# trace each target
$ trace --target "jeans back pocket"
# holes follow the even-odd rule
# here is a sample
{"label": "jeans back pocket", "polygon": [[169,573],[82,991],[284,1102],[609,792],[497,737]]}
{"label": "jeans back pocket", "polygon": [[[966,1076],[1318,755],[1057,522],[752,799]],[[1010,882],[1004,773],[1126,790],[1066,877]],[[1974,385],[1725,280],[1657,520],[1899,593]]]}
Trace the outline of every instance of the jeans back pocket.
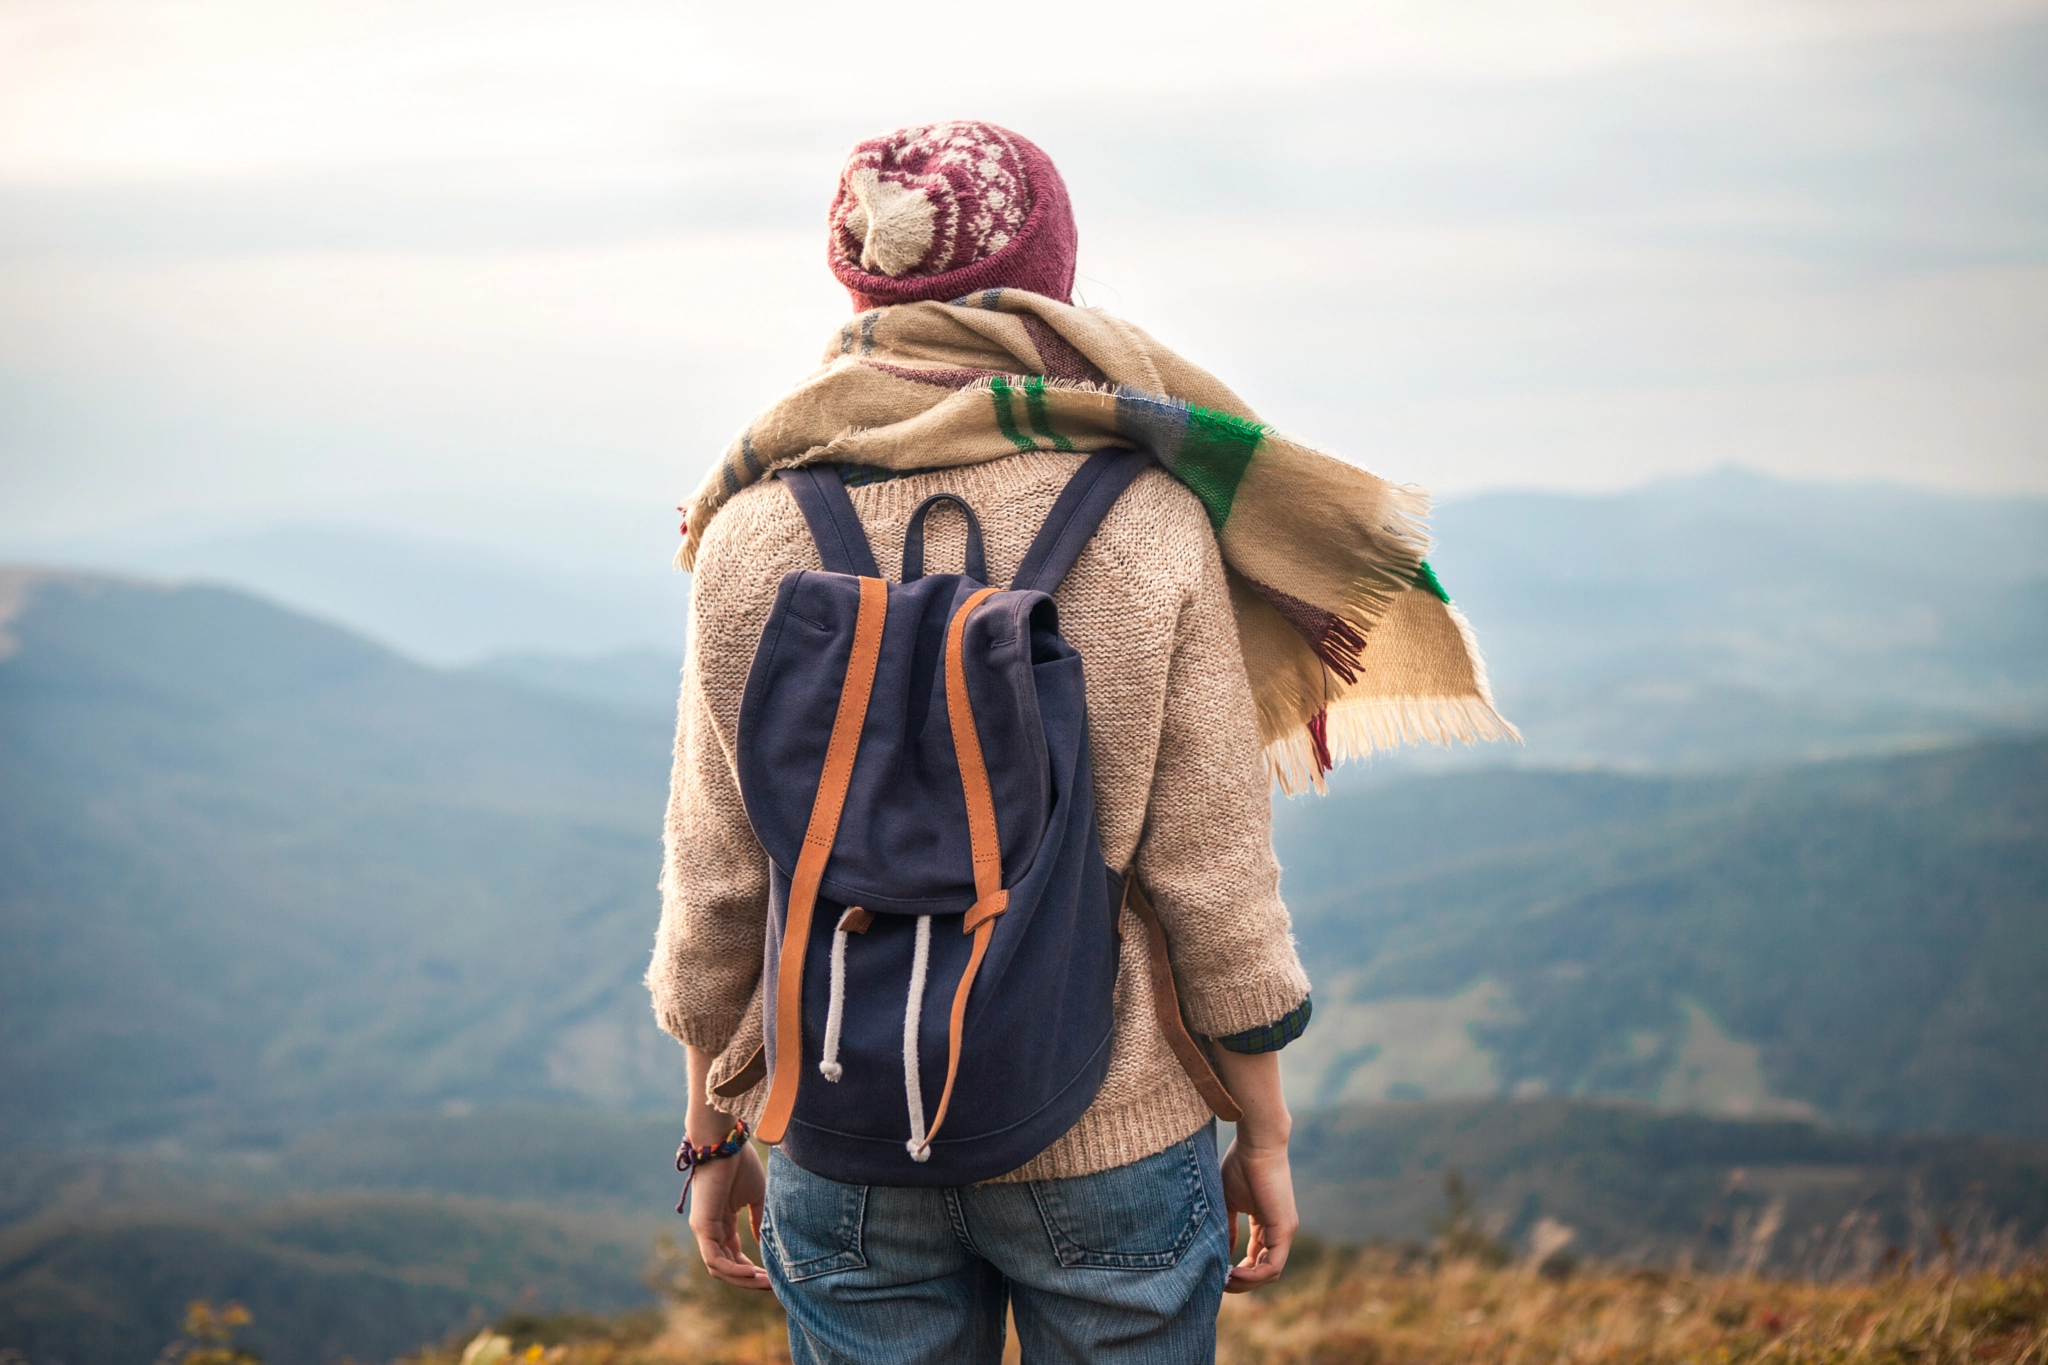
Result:
{"label": "jeans back pocket", "polygon": [[805,1170],[776,1151],[771,1154],[767,1185],[763,1239],[766,1249],[777,1258],[779,1269],[786,1280],[797,1282],[844,1270],[864,1268],[863,1229],[868,1187],[835,1182]]}
{"label": "jeans back pocket", "polygon": [[1030,1189],[1059,1263],[1066,1268],[1160,1269],[1174,1267],[1194,1241],[1212,1208],[1203,1176],[1201,1143],[1190,1139],[1140,1161],[1089,1176],[1032,1182]]}

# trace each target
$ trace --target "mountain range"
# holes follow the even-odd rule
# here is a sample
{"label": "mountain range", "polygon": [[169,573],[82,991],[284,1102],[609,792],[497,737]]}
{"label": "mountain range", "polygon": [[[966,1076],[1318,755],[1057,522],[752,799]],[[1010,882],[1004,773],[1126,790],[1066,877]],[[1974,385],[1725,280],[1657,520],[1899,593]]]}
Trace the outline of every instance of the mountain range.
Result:
{"label": "mountain range", "polygon": [[[677,1051],[653,1027],[639,980],[652,933],[668,720],[473,670],[432,670],[343,631],[226,590],[17,572],[0,687],[0,1087],[8,1095],[0,1141],[233,1140],[359,1114],[522,1102],[672,1110],[681,1087]],[[1276,834],[1319,1017],[1286,1068],[1297,1104],[1512,1094],[1619,1098],[1720,1114],[1799,1115],[1873,1128],[2048,1134],[2048,992],[2048,741],[2020,738],[1734,774],[1651,775],[1500,770],[1411,776],[1278,806]]]}
{"label": "mountain range", "polygon": [[0,682],[0,1078],[0,1140],[123,1142],[304,1124],[342,1113],[548,1097],[594,1104],[672,1102],[679,1084],[674,1048],[655,1031],[639,982],[651,941],[669,726],[478,676],[432,670],[342,630],[223,589],[16,574]]}
{"label": "mountain range", "polygon": [[[1502,705],[1529,740],[1520,760],[1537,766],[1716,767],[1826,757],[2048,724],[2048,500],[1968,495],[1897,484],[1799,483],[1732,469],[1603,494],[1501,491],[1447,500],[1432,517],[1435,567],[1481,634]],[[672,713],[689,581],[668,567],[674,525],[663,510],[552,498],[477,503],[443,496],[411,506],[358,507],[349,519],[196,531],[158,528],[34,547],[47,562],[242,588],[446,666],[508,667],[567,691]],[[1397,753],[1375,764],[1375,774],[1500,762],[1484,750],[1474,756]]]}
{"label": "mountain range", "polygon": [[[1311,1230],[1338,1239],[1423,1237],[1451,1166],[1468,1174],[1489,1227],[1515,1242],[1541,1217],[1569,1223],[1590,1255],[1713,1258],[1776,1205],[1787,1230],[1771,1264],[1811,1271],[1853,1237],[1928,1245],[1937,1223],[2027,1242],[2048,1230],[2048,765],[2043,506],[1884,489],[1817,489],[1725,474],[1597,500],[1509,494],[1445,507],[1437,563],[1490,646],[1502,704],[1530,744],[1341,769],[1328,796],[1277,801],[1275,838],[1317,1004],[1312,1028],[1283,1055]],[[582,612],[572,575],[551,607],[510,574],[437,579],[446,556],[389,553],[378,592],[310,614],[234,587],[49,569],[0,570],[0,1203],[0,1341],[45,1364],[147,1356],[169,1338],[185,1299],[245,1297],[259,1314],[249,1340],[280,1365],[388,1354],[510,1308],[629,1306],[647,1243],[666,1224],[683,1068],[638,983],[651,941],[677,663],[668,635]],[[408,610],[410,655],[337,621]],[[343,580],[375,545],[326,557],[300,542],[300,572]]]}

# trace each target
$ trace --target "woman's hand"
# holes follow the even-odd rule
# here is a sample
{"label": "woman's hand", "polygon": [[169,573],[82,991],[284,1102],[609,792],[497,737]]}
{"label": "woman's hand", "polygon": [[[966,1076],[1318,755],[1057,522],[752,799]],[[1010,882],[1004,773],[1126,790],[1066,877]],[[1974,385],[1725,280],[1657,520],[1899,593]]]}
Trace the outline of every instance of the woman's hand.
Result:
{"label": "woman's hand", "polygon": [[1221,1174],[1231,1234],[1231,1255],[1237,1256],[1238,1214],[1248,1214],[1250,1230],[1245,1257],[1231,1268],[1225,1292],[1245,1292],[1277,1280],[1285,1266],[1298,1221],[1286,1146],[1265,1150],[1249,1147],[1242,1137],[1234,1140],[1222,1161]]}
{"label": "woman's hand", "polygon": [[[766,1183],[765,1170],[751,1141],[731,1157],[718,1158],[697,1166],[690,1180],[687,1206],[688,1220],[707,1270],[718,1280],[744,1288],[771,1290],[768,1274],[746,1256],[739,1239],[740,1213],[746,1210],[758,1245],[761,1235]],[[731,1118],[711,1106],[705,1082],[714,1055],[694,1045],[686,1048],[690,1099],[686,1124],[687,1140],[700,1147],[722,1142],[733,1127]]]}
{"label": "woman's hand", "polygon": [[718,1280],[744,1288],[770,1290],[767,1272],[748,1258],[738,1237],[742,1211],[748,1215],[754,1237],[759,1240],[765,1192],[765,1173],[755,1148],[750,1142],[734,1155],[698,1165],[691,1179],[688,1200],[688,1220],[707,1270]]}
{"label": "woman's hand", "polygon": [[1225,1292],[1246,1292],[1279,1279],[1299,1225],[1287,1151],[1292,1123],[1281,1092],[1279,1053],[1241,1054],[1218,1050],[1217,1061],[1221,1077],[1242,1111],[1234,1140],[1222,1160],[1221,1171],[1233,1257],[1237,1253],[1239,1213],[1249,1216],[1250,1232],[1245,1256],[1230,1271]]}

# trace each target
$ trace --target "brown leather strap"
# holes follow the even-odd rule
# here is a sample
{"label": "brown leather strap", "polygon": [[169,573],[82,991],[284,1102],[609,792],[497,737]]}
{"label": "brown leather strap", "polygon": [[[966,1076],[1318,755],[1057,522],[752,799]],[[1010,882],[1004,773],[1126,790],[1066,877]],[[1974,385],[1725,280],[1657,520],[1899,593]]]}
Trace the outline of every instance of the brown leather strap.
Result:
{"label": "brown leather strap", "polygon": [[1009,897],[1007,890],[998,890],[992,895],[978,901],[965,913],[962,932],[972,934],[985,924],[1007,910]]}
{"label": "brown leather strap", "polygon": [[854,640],[815,801],[791,884],[779,959],[776,1008],[777,1054],[769,1096],[755,1135],[771,1144],[781,1140],[793,1109],[801,1076],[803,975],[816,898],[841,819],[878,664],[887,608],[887,585],[879,578],[862,577]]}
{"label": "brown leather strap", "polygon": [[937,1109],[925,1136],[926,1147],[935,1138],[947,1114],[958,1073],[967,1001],[992,936],[994,921],[1007,909],[1008,895],[1001,885],[1001,851],[990,783],[967,688],[964,664],[964,632],[970,613],[997,590],[985,587],[971,595],[958,609],[949,626],[945,658],[947,701],[957,762],[960,769],[967,810],[977,900],[963,918],[963,932],[974,935],[970,956],[955,992],[949,1019],[949,1053],[947,1075]]}
{"label": "brown leather strap", "polygon": [[967,808],[977,904],[988,900],[1001,889],[1001,854],[992,791],[968,692],[964,664],[964,632],[970,614],[997,590],[985,587],[972,594],[956,612],[949,626],[945,659],[947,700],[951,730]]}
{"label": "brown leather strap", "polygon": [[977,975],[992,937],[994,915],[990,915],[974,930],[969,961],[964,969],[952,1003],[949,1021],[949,1054],[946,1080],[938,1106],[924,1140],[927,1149],[936,1136],[947,1114],[958,1071],[964,1028],[964,1017],[972,985]]}
{"label": "brown leather strap", "polygon": [[1182,1018],[1164,931],[1156,911],[1145,895],[1134,870],[1125,874],[1125,900],[1144,924],[1149,948],[1150,976],[1156,1023],[1190,1080],[1218,1118],[1230,1123],[1239,1121],[1242,1112],[1187,1029]]}
{"label": "brown leather strap", "polygon": [[722,1098],[732,1098],[744,1094],[755,1087],[767,1074],[764,1048],[757,1046],[747,1062],[733,1075],[719,1085],[711,1087],[710,1094]]}

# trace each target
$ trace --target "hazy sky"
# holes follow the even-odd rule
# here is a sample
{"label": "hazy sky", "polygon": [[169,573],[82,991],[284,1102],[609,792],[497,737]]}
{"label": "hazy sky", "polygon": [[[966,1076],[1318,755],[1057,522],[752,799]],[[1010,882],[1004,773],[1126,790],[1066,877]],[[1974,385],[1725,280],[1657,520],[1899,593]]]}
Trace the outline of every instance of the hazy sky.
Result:
{"label": "hazy sky", "polygon": [[299,520],[426,525],[473,538],[531,536],[551,505],[604,505],[663,520],[749,415],[811,366],[848,305],[822,264],[822,217],[839,156],[856,137],[935,117],[993,117],[1044,144],[1067,173],[1082,228],[1082,292],[1220,372],[1272,422],[1391,476],[1449,493],[1505,485],[1604,489],[1732,462],[1799,476],[1904,478],[1978,489],[2048,491],[2048,0],[1880,0],[1043,4],[1018,12],[912,2],[883,7],[419,0],[0,0],[0,549],[150,527],[204,530]]}

